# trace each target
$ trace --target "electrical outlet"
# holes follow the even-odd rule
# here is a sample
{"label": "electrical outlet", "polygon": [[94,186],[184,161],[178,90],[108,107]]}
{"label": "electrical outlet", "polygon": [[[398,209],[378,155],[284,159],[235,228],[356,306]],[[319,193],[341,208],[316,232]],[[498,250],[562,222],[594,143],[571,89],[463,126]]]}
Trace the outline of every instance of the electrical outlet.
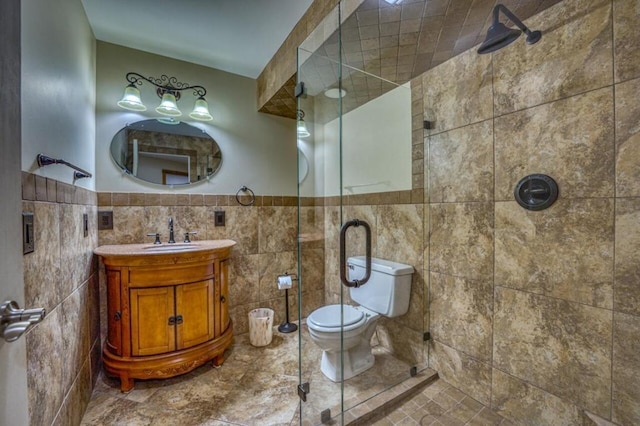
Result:
{"label": "electrical outlet", "polygon": [[98,229],[101,230],[112,230],[113,228],[113,212],[111,211],[98,211]]}
{"label": "electrical outlet", "polygon": [[26,254],[34,252],[35,248],[34,223],[34,214],[30,212],[22,212],[23,234],[23,254]]}
{"label": "electrical outlet", "polygon": [[214,214],[214,226],[216,227],[220,226],[224,227],[225,225],[225,211],[215,211]]}
{"label": "electrical outlet", "polygon": [[83,213],[83,235],[85,238],[88,237],[89,232],[88,225],[88,215],[87,213]]}

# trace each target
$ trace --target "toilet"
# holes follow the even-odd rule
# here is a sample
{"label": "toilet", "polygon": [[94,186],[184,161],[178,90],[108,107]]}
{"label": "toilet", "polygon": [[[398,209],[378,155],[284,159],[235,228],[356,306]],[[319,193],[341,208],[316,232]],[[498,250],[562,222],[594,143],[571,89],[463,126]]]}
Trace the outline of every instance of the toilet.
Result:
{"label": "toilet", "polygon": [[[359,374],[375,365],[370,342],[380,316],[395,317],[405,314],[409,306],[412,276],[414,269],[411,265],[402,264],[381,259],[371,258],[371,277],[363,286],[350,288],[350,297],[358,306],[334,304],[321,307],[310,314],[307,318],[307,325],[311,339],[322,349],[321,372],[331,380],[338,383],[342,378],[340,373],[341,353],[341,329],[344,360],[344,381]],[[348,280],[361,279],[365,274],[365,256],[356,256],[348,258]]]}

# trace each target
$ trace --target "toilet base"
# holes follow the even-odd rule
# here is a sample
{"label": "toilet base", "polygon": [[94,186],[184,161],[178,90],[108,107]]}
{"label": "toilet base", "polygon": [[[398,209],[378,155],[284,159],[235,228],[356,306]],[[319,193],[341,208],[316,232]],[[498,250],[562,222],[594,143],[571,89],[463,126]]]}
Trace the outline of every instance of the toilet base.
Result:
{"label": "toilet base", "polygon": [[[369,342],[366,341],[353,348],[344,352],[344,370],[343,379],[347,380],[367,370],[373,366],[375,362],[375,358],[372,352]],[[341,351],[323,351],[321,362],[321,371],[325,376],[334,382],[340,382],[342,378],[340,366],[341,364]]]}

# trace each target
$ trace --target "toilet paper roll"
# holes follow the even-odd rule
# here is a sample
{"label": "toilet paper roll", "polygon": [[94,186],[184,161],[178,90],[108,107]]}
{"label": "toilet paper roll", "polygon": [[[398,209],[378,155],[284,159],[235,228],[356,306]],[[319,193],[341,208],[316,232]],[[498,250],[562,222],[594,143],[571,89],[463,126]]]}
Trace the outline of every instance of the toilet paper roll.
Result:
{"label": "toilet paper roll", "polygon": [[292,286],[292,279],[290,275],[280,275],[282,276],[278,276],[278,282],[277,280],[278,288],[279,290],[290,289]]}

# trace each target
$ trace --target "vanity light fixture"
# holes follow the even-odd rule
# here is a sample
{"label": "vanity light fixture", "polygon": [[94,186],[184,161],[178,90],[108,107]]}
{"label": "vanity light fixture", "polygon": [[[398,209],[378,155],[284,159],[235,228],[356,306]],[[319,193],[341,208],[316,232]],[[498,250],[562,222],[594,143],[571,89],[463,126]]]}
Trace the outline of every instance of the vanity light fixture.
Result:
{"label": "vanity light fixture", "polygon": [[305,114],[301,109],[297,109],[297,133],[298,137],[302,137],[302,138],[310,136],[310,132],[308,130],[303,118],[304,118]]}
{"label": "vanity light fixture", "polygon": [[172,117],[177,117],[182,115],[177,103],[181,96],[181,91],[193,90],[193,95],[197,97],[193,111],[188,115],[195,120],[208,121],[213,119],[209,111],[207,102],[204,97],[208,91],[202,86],[179,82],[176,77],[169,77],[163,74],[160,78],[150,77],[146,77],[134,72],[130,72],[126,74],[126,79],[129,83],[125,90],[123,98],[117,104],[122,108],[134,111],[144,111],[148,108],[142,103],[140,96],[140,91],[136,86],[142,85],[144,81],[148,82],[156,87],[156,93],[161,99],[160,105],[156,108],[156,112],[165,116]]}

